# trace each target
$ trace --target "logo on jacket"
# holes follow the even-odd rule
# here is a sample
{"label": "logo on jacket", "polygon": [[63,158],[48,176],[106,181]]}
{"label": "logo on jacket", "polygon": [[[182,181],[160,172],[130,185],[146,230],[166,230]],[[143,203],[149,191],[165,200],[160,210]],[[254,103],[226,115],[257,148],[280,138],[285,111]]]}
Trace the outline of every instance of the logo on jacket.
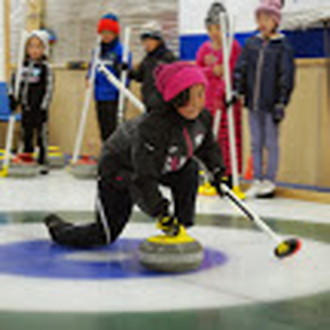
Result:
{"label": "logo on jacket", "polygon": [[35,68],[28,69],[30,68],[25,68],[23,72],[23,79],[26,79],[28,83],[37,83],[40,81],[41,71],[42,73],[41,68],[33,67]]}
{"label": "logo on jacket", "polygon": [[204,134],[202,133],[198,133],[200,134],[197,134],[194,140],[195,144],[195,145],[197,148],[201,146],[203,142],[204,138]]}
{"label": "logo on jacket", "polygon": [[170,147],[169,148],[168,153],[171,155],[176,154],[178,152],[179,148],[178,146],[174,145]]}

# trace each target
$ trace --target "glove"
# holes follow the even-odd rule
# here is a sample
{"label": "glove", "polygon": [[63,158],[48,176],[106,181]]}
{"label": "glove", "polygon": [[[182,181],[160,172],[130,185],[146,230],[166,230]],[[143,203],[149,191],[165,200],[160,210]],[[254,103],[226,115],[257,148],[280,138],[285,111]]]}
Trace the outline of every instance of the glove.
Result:
{"label": "glove", "polygon": [[9,106],[11,110],[13,113],[17,110],[18,104],[19,103],[15,100],[14,96],[10,95],[9,98]]}
{"label": "glove", "polygon": [[121,70],[123,71],[127,71],[131,68],[130,67],[128,63],[122,63],[121,66]]}
{"label": "glove", "polygon": [[129,71],[130,67],[128,63],[118,63],[115,68],[117,72]]}
{"label": "glove", "polygon": [[172,216],[167,215],[162,217],[158,220],[157,227],[165,233],[166,235],[171,236],[176,236],[179,234],[180,230],[180,224],[177,218],[173,216]]}
{"label": "glove", "polygon": [[236,103],[240,102],[241,97],[238,92],[235,92],[234,90],[231,100],[227,101],[226,99],[225,101],[225,105],[226,109],[227,109],[232,106],[238,104]]}
{"label": "glove", "polygon": [[228,181],[224,174],[224,169],[217,168],[213,173],[213,179],[211,183],[216,189],[218,193],[222,198],[225,194],[221,188],[222,184],[224,184],[228,185]]}
{"label": "glove", "polygon": [[285,106],[282,104],[277,104],[275,107],[273,114],[273,120],[275,123],[276,124],[280,124],[283,120],[285,117]]}

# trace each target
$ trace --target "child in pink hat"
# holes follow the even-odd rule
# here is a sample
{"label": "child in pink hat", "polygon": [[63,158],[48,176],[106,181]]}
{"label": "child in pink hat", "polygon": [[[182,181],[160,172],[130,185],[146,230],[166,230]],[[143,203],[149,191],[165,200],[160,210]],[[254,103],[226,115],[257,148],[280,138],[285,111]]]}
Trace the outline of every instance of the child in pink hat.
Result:
{"label": "child in pink hat", "polygon": [[[137,204],[141,210],[158,221],[158,227],[168,235],[177,236],[183,227],[190,228],[194,223],[196,200],[199,183],[199,165],[196,161],[196,157],[206,165],[220,194],[224,168],[221,153],[212,133],[212,119],[210,113],[205,110],[205,92],[207,81],[201,69],[195,65],[184,63],[162,64],[155,72],[156,85],[164,100],[163,107],[124,124],[106,141],[100,158],[99,169],[98,193],[95,223],[78,226],[65,222],[55,215],[48,216],[45,221],[53,240],[59,244],[79,248],[90,248],[115,242],[129,222],[134,205]],[[168,199],[160,189],[161,185],[169,187],[174,198]]]}
{"label": "child in pink hat", "polygon": [[[259,33],[247,40],[241,56],[236,66],[234,83],[236,94],[244,96],[246,106],[249,110],[249,119],[254,171],[254,181],[247,193],[247,197],[272,198],[276,193],[276,181],[279,164],[279,137],[280,125],[286,117],[286,108],[289,103],[294,86],[295,71],[294,58],[294,53],[285,36],[278,31],[281,20],[281,9],[284,1],[278,0],[263,0],[256,10],[256,17]],[[264,155],[267,150],[267,159]]]}
{"label": "child in pink hat", "polygon": [[269,15],[275,22],[278,27],[281,24],[282,14],[281,10],[283,6],[284,1],[282,0],[262,0],[260,5],[259,6],[256,11],[256,15],[258,16],[263,13],[265,13]]}

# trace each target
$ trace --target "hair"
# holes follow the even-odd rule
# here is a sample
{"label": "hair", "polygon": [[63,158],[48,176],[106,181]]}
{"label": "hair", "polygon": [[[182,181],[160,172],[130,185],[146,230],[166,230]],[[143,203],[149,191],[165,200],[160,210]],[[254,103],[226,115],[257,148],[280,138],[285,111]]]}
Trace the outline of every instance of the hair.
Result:
{"label": "hair", "polygon": [[206,26],[211,25],[220,25],[220,15],[223,13],[227,13],[227,12],[226,8],[222,2],[214,2],[211,6],[207,14],[205,21]]}
{"label": "hair", "polygon": [[176,108],[184,107],[185,106],[189,103],[190,97],[190,87],[179,94],[171,100],[168,102]]}

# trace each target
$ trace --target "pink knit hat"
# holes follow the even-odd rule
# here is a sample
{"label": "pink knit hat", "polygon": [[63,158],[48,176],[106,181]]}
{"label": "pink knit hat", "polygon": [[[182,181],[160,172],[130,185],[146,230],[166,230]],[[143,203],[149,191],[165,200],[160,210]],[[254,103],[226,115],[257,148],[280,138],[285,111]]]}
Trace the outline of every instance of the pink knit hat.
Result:
{"label": "pink knit hat", "polygon": [[194,85],[201,84],[207,87],[207,81],[205,76],[202,70],[198,66],[191,64],[183,62],[177,62],[170,64],[163,64],[156,68],[155,72],[156,84],[157,88],[163,96],[164,101],[168,102],[174,98],[182,92]]}
{"label": "pink knit hat", "polygon": [[280,24],[282,17],[281,8],[282,10],[283,4],[283,0],[261,0],[261,4],[259,6],[256,11],[256,15],[261,14],[259,13],[264,12],[268,13],[273,16],[277,24]]}

